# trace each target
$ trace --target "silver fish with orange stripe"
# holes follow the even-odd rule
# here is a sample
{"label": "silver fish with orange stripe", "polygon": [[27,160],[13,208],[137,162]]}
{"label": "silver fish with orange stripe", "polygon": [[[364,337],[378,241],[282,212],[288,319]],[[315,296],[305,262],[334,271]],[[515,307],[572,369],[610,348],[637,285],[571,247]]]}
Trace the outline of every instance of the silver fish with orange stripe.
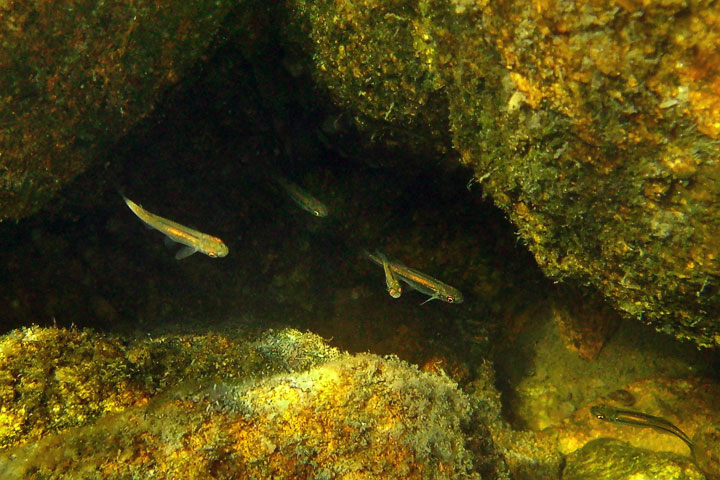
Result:
{"label": "silver fish with orange stripe", "polygon": [[[462,294],[458,289],[436,279],[426,274],[397,262],[393,262],[385,260],[388,267],[398,278],[407,284],[412,288],[420,292],[430,296],[423,304],[436,299],[439,299],[448,303],[461,303],[464,299]],[[365,255],[372,261],[379,265],[383,265],[383,258],[365,251]]]}
{"label": "silver fish with orange stripe", "polygon": [[176,253],[175,258],[179,260],[187,257],[198,251],[213,258],[225,257],[229,252],[228,248],[221,239],[198,231],[152,213],[146,210],[138,204],[123,196],[125,202],[132,212],[148,226],[159,231],[173,241],[186,246]]}

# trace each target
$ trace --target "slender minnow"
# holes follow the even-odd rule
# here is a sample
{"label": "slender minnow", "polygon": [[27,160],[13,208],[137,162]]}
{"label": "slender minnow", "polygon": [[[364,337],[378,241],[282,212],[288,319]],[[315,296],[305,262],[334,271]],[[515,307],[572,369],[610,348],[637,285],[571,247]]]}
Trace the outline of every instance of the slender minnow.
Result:
{"label": "slender minnow", "polygon": [[402,288],[399,283],[395,274],[391,268],[386,256],[382,252],[377,252],[377,256],[381,260],[385,275],[386,284],[389,295],[393,298],[399,298],[402,293]]}
{"label": "slender minnow", "polygon": [[228,247],[218,238],[195,230],[154,214],[146,210],[128,198],[123,196],[124,201],[134,214],[150,227],[159,231],[175,242],[187,246],[179,250],[175,256],[176,259],[182,259],[187,257],[198,251],[214,258],[225,257],[228,253]]}
{"label": "slender minnow", "polygon": [[324,217],[328,215],[328,209],[324,204],[309,193],[296,184],[276,174],[274,178],[294,202],[303,209],[318,217]]}
{"label": "slender minnow", "polygon": [[617,423],[651,428],[675,435],[686,443],[693,452],[693,442],[682,430],[667,420],[663,418],[636,411],[619,409],[606,404],[599,404],[591,407],[591,414],[601,420]]}
{"label": "slender minnow", "polygon": [[[439,299],[449,303],[461,303],[463,299],[462,293],[457,289],[419,271],[396,262],[388,262],[389,268],[402,280],[412,288],[431,297],[421,304],[423,304],[435,299]],[[372,261],[381,266],[383,261],[378,257],[366,251],[365,255]]]}

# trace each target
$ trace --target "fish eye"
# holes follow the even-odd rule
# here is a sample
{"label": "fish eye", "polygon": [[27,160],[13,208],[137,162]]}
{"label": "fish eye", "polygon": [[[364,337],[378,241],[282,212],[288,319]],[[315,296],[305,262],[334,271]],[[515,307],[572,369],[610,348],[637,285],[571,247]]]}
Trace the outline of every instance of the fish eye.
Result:
{"label": "fish eye", "polygon": [[447,302],[449,303],[453,303],[455,301],[454,297],[450,296],[449,295],[446,299]]}

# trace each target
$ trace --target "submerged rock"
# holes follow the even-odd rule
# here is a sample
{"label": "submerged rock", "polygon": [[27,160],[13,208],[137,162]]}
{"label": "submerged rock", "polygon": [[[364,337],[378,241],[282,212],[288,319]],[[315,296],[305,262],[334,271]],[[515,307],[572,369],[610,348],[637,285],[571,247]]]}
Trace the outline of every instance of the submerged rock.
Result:
{"label": "submerged rock", "polygon": [[[91,424],[106,415],[147,404],[150,398],[189,378],[208,381],[218,375],[233,378],[245,375],[257,368],[257,362],[265,359],[246,343],[232,342],[223,337],[212,335],[190,335],[156,338],[130,344],[119,339],[87,331],[34,327],[15,331],[0,337],[0,449],[34,442],[50,434],[62,432],[69,428]],[[269,359],[268,369],[275,362]]]}
{"label": "submerged rock", "polygon": [[[130,345],[87,332],[35,328],[6,335],[0,344],[4,371],[3,428],[5,449],[0,452],[0,477],[5,478],[68,478],[95,471],[99,478],[275,478],[332,478],[479,479],[469,442],[473,402],[446,376],[422,372],[397,358],[365,354],[349,356],[327,346],[319,337],[291,330],[269,331],[253,342],[233,341],[225,337],[192,335],[140,341]],[[59,365],[76,372],[73,383],[58,380]],[[67,405],[75,405],[86,414],[81,418]],[[40,396],[33,404],[27,392],[37,392]],[[44,402],[44,395],[57,401]],[[112,409],[104,404],[112,398]],[[62,406],[55,414],[52,405]]]}
{"label": "submerged rock", "polygon": [[[720,385],[715,379],[696,377],[678,378],[674,377],[641,380],[624,386],[619,397],[616,389],[604,396],[588,401],[586,405],[576,411],[569,420],[546,431],[552,430],[557,437],[559,451],[567,454],[576,450],[591,440],[603,437],[612,437],[627,443],[631,446],[659,452],[671,452],[691,457],[692,452],[682,440],[666,431],[650,428],[642,428],[617,422],[603,421],[595,417],[590,410],[593,405],[607,403],[616,408],[640,412],[663,418],[675,425],[691,438],[697,437],[707,451],[707,456],[712,456],[712,450],[718,448],[718,441],[712,441],[712,435],[700,435],[701,431],[712,432],[720,421],[717,410],[717,399],[720,394]],[[627,397],[631,397],[632,405],[624,404]]]}
{"label": "submerged rock", "polygon": [[31,2],[7,1],[0,3],[0,83],[3,87],[0,106],[0,219],[17,219],[30,215],[45,205],[59,189],[85,170],[104,151],[151,111],[156,101],[166,88],[176,83],[206,50],[234,1],[158,2],[142,0],[127,2],[91,2],[80,0]]}
{"label": "submerged rock", "polygon": [[704,480],[704,476],[693,464],[691,459],[670,453],[654,452],[634,447],[620,441],[609,439],[599,439],[589,443],[579,450],[568,456],[566,466],[561,477],[566,480],[591,480],[611,479],[615,480],[645,478],[651,478],[657,480]]}
{"label": "submerged rock", "polygon": [[693,456],[698,466],[703,472],[709,480],[716,480],[720,479],[720,426],[709,423],[700,427],[692,438],[693,446]]}
{"label": "submerged rock", "polygon": [[720,175],[715,159],[720,155],[720,102],[717,69],[720,13],[711,1],[644,3],[634,2],[561,3],[464,1],[434,2],[394,2],[363,0],[352,3],[289,1],[293,20],[287,36],[309,54],[313,76],[372,138],[391,147],[400,138],[417,152],[440,152],[449,139],[462,162],[474,168],[476,181],[511,218],[547,276],[593,285],[619,310],[679,338],[690,339],[703,346],[720,345],[720,281],[719,205]]}

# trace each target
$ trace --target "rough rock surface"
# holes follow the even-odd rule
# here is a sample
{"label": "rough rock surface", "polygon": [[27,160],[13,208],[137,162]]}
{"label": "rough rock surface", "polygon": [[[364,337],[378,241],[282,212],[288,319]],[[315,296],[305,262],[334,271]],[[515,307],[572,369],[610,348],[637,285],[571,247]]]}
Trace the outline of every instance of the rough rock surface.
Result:
{"label": "rough rock surface", "polygon": [[104,151],[151,111],[157,99],[166,88],[176,83],[206,50],[229,10],[235,3],[228,0],[204,0],[197,2],[169,1],[147,1],[99,2],[83,0],[24,2],[10,0],[0,2],[0,167],[0,219],[17,219],[30,215],[45,205],[59,189],[85,170]]}
{"label": "rough rock surface", "polygon": [[625,443],[610,439],[598,439],[588,444],[568,457],[566,467],[563,472],[562,478],[572,480],[595,479],[624,479],[651,478],[659,480],[701,480],[706,477],[694,466],[689,458],[670,453],[664,453],[652,452],[633,447]]}
{"label": "rough rock surface", "polygon": [[409,2],[369,0],[346,3],[293,0],[295,27],[288,36],[309,53],[317,82],[354,115],[359,126],[380,132],[425,124],[416,130],[430,141],[444,125],[461,160],[474,169],[477,182],[512,219],[546,275],[594,285],[620,310],[680,338],[691,339],[703,346],[720,345],[720,241],[719,207],[720,101],[717,69],[720,13],[715,2],[551,2],[462,0]]}
{"label": "rough rock surface", "polygon": [[[476,393],[474,402],[445,375],[426,373],[394,357],[344,354],[326,345],[319,337],[291,330],[269,331],[249,342],[216,335],[188,335],[139,340],[130,344],[89,332],[34,328],[10,333],[0,339],[0,361],[2,365],[2,403],[0,431],[5,448],[0,455],[1,478],[76,478],[93,471],[97,478],[251,478],[480,479],[475,466],[475,445],[491,441],[481,439],[482,425],[472,426],[471,414],[482,398]],[[488,460],[477,458],[478,465]]]}

